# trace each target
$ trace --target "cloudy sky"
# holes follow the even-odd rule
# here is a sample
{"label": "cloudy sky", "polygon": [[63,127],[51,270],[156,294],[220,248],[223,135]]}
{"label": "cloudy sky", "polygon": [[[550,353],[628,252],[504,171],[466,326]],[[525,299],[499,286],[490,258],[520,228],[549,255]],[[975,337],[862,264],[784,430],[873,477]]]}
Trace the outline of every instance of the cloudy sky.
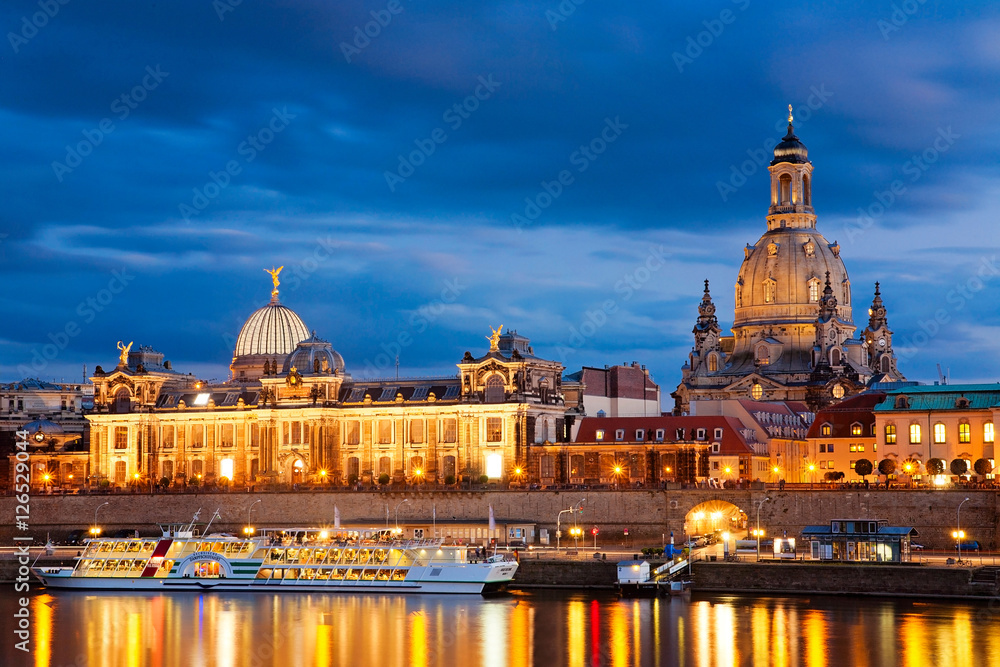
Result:
{"label": "cloudy sky", "polygon": [[489,326],[504,325],[530,337],[538,354],[561,360],[569,368],[637,361],[647,365],[668,395],[679,379],[704,278],[711,279],[724,327],[732,323],[733,285],[744,247],[764,231],[769,186],[763,156],[781,136],[789,102],[815,167],[814,202],[824,236],[840,242],[859,306],[869,302],[874,281],[880,280],[905,375],[934,381],[938,362],[957,381],[1000,381],[1000,233],[1000,10],[995,3],[938,1],[789,4],[750,0],[697,2],[505,2],[149,0],[4,2],[0,106],[5,204],[0,211],[1,330],[0,377],[80,378],[84,366],[114,366],[118,339],[155,346],[182,371],[224,379],[241,322],[268,300],[271,283],[262,268],[283,265],[281,299],[341,352],[355,376],[391,376],[398,351],[403,375],[451,374],[465,350],[483,351]]}

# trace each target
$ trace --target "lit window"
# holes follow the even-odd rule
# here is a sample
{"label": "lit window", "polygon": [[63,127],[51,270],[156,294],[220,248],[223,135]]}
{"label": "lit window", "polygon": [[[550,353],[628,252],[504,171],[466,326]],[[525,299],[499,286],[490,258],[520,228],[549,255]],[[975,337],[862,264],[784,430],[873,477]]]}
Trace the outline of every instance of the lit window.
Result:
{"label": "lit window", "polygon": [[773,303],[775,300],[775,288],[776,284],[773,280],[769,280],[764,282],[763,288],[764,290],[764,299],[765,303]]}
{"label": "lit window", "polygon": [[713,353],[709,355],[708,360],[708,368],[709,372],[717,372],[718,368],[718,359],[717,355]]}
{"label": "lit window", "polygon": [[128,427],[115,427],[115,449],[128,449]]}
{"label": "lit window", "polygon": [[857,445],[851,444],[849,448],[850,452],[857,452]]}
{"label": "lit window", "polygon": [[603,441],[605,437],[605,431],[603,430],[597,430],[596,433],[596,440],[599,441]]}
{"label": "lit window", "polygon": [[821,434],[824,436],[830,436],[832,433],[832,426],[828,424],[825,424],[821,426]]}
{"label": "lit window", "polygon": [[969,423],[960,423],[959,426],[959,443],[971,443],[971,431]]}
{"label": "lit window", "polygon": [[862,425],[859,423],[854,423],[851,428],[851,434],[854,436],[858,436],[862,435]]}
{"label": "lit window", "polygon": [[946,442],[946,429],[944,424],[939,422],[934,425],[934,444],[942,444]]}
{"label": "lit window", "polygon": [[921,444],[921,428],[919,424],[910,424],[910,444]]}
{"label": "lit window", "polygon": [[498,453],[487,455],[486,460],[486,473],[489,478],[498,478],[502,477],[502,456]]}
{"label": "lit window", "polygon": [[833,469],[834,467],[834,461],[832,460],[828,460],[828,467],[829,469]]}
{"label": "lit window", "polygon": [[751,389],[751,395],[754,400],[760,400],[763,395],[763,386],[759,383],[754,383]]}
{"label": "lit window", "polygon": [[192,405],[197,406],[206,406],[210,397],[210,393],[201,393],[196,396],[192,402]]}
{"label": "lit window", "polygon": [[850,467],[852,470],[856,468],[855,467],[856,461],[852,460],[851,462],[850,460]]}
{"label": "lit window", "polygon": [[503,422],[502,418],[498,417],[492,417],[487,419],[487,442],[502,442],[503,430],[502,426]]}
{"label": "lit window", "polygon": [[991,421],[984,424],[984,443],[994,443],[994,425]]}
{"label": "lit window", "polygon": [[232,480],[234,475],[234,463],[233,459],[228,458],[220,460],[220,477]]}
{"label": "lit window", "polygon": [[896,426],[892,424],[887,424],[885,427],[885,438],[886,444],[896,444]]}
{"label": "lit window", "polygon": [[820,284],[818,278],[813,278],[808,282],[809,296],[809,301],[815,303],[819,301],[819,293],[820,295],[819,286]]}

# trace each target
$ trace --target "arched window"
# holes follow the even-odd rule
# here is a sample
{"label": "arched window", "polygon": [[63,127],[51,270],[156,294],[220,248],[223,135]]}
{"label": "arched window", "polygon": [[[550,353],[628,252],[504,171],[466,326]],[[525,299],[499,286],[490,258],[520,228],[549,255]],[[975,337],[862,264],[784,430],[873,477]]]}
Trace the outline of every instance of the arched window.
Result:
{"label": "arched window", "polygon": [[946,441],[946,429],[944,423],[939,422],[934,425],[934,444],[944,444]]}
{"label": "arched window", "polygon": [[456,474],[456,457],[451,455],[443,456],[442,465],[442,471],[446,481],[448,477],[454,477]]}
{"label": "arched window", "polygon": [[410,475],[422,475],[426,472],[424,469],[423,457],[419,456],[412,456],[409,461],[410,471]]}
{"label": "arched window", "polygon": [[830,362],[832,366],[841,366],[841,352],[837,347],[831,350],[830,358]]}
{"label": "arched window", "polygon": [[546,479],[551,479],[555,477],[555,457],[549,454],[540,456],[540,477]]}
{"label": "arched window", "polygon": [[820,296],[820,280],[814,277],[808,281],[809,302],[818,303]]}
{"label": "arched window", "polygon": [[707,363],[709,372],[718,372],[718,357],[715,353],[711,353],[708,357]]}
{"label": "arched window", "polygon": [[783,205],[789,204],[791,201],[791,176],[787,174],[784,174],[779,177],[779,184],[780,192],[779,203]]}
{"label": "arched window", "polygon": [[348,481],[351,483],[358,481],[360,474],[360,459],[357,457],[349,457],[347,461],[347,471]]}
{"label": "arched window", "polygon": [[769,364],[769,350],[766,345],[762,345],[757,348],[756,360],[761,364]]}
{"label": "arched window", "polygon": [[897,440],[896,426],[893,424],[887,424],[884,429],[885,437],[885,442],[887,445],[892,444],[896,444]]}
{"label": "arched window", "polygon": [[842,299],[843,305],[850,305],[851,301],[851,290],[849,281],[845,279],[842,284],[842,291],[843,289]]}
{"label": "arched window", "polygon": [[890,370],[890,359],[888,355],[883,355],[880,360],[880,368],[883,373],[888,373]]}
{"label": "arched window", "polygon": [[806,206],[811,206],[811,177],[808,175],[803,175],[803,201]]}
{"label": "arched window", "polygon": [[381,456],[378,460],[378,471],[379,475],[385,474],[390,475],[392,474],[392,462],[391,457],[387,456]]}
{"label": "arched window", "polygon": [[584,455],[570,455],[570,478],[584,478]]}
{"label": "arched window", "polygon": [[484,400],[487,403],[502,403],[505,397],[504,384],[502,377],[497,374],[493,374],[486,380]]}
{"label": "arched window", "polygon": [[971,442],[971,431],[970,424],[967,422],[960,423],[958,428],[959,432],[959,443],[963,443],[963,444]]}
{"label": "arched window", "polygon": [[130,412],[131,402],[131,396],[129,390],[125,387],[121,387],[114,393],[114,402],[113,407],[114,413],[121,414]]}

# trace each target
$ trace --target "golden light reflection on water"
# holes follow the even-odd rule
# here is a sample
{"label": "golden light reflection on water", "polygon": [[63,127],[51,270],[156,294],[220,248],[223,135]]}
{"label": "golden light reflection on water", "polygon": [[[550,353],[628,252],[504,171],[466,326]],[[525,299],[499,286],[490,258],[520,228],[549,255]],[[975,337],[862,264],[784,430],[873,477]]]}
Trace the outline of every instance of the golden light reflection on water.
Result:
{"label": "golden light reflection on water", "polygon": [[[93,595],[59,593],[38,595],[31,600],[33,653],[28,664],[0,645],[0,664],[66,665],[174,667],[340,665],[366,665],[423,667],[497,665],[606,665],[618,667],[658,664],[714,666],[748,664],[829,666],[898,664],[913,667],[1000,664],[1000,649],[993,638],[1000,634],[1000,620],[983,606],[827,599],[746,598],[629,600],[601,597],[537,594],[491,599],[440,596],[214,595],[139,596],[115,594]],[[13,614],[13,601],[0,596],[0,614]]]}

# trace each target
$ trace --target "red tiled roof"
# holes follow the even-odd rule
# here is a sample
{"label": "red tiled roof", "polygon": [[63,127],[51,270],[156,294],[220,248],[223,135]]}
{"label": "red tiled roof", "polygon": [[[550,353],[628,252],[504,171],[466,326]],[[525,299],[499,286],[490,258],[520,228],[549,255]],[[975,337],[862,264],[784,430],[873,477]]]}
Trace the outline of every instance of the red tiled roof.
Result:
{"label": "red tiled roof", "polygon": [[[664,442],[693,442],[698,428],[705,428],[705,442],[712,443],[717,442],[714,438],[715,428],[723,428],[723,436],[720,442],[720,454],[750,454],[752,450],[740,431],[746,427],[737,419],[732,417],[716,416],[662,416],[658,417],[624,417],[612,418],[590,417],[581,419],[575,443],[596,443],[614,445],[630,445],[654,442],[656,429],[664,429]],[[642,441],[635,440],[636,432],[639,428],[646,430],[646,439]],[[604,440],[597,441],[597,430],[605,430]],[[624,439],[616,440],[616,430],[624,430]],[[685,437],[679,440],[677,436],[677,430],[683,428]]]}
{"label": "red tiled roof", "polygon": [[[873,437],[872,428],[875,423],[874,407],[885,399],[886,393],[873,391],[862,393],[844,400],[837,404],[819,411],[806,437],[811,438],[851,438],[851,425],[861,422],[862,427],[862,437]],[[826,436],[821,435],[821,429],[824,424],[831,424],[833,434]]]}

